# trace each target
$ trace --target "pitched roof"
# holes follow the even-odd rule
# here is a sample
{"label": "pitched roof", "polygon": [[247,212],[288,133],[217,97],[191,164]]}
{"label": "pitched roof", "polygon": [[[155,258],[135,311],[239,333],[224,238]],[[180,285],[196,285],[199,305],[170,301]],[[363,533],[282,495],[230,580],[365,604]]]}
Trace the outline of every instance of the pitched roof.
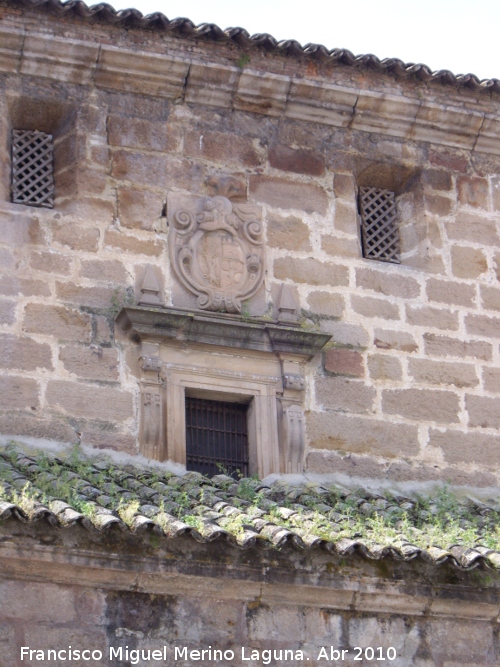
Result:
{"label": "pitched roof", "polygon": [[[57,16],[63,16],[120,27],[126,29],[145,29],[182,38],[220,42],[230,42],[243,49],[258,48],[289,57],[306,57],[316,60],[388,74],[401,78],[415,78],[424,82],[434,82],[488,92],[500,92],[500,80],[495,78],[481,80],[474,74],[454,74],[448,70],[433,71],[425,64],[406,63],[396,58],[387,58],[382,60],[372,54],[356,55],[346,49],[327,49],[324,45],[312,44],[301,45],[297,40],[287,40],[279,41],[267,33],[251,35],[244,29],[236,27],[223,30],[215,24],[204,23],[197,26],[187,18],[178,18],[170,20],[163,14],[158,12],[145,16],[137,9],[116,10],[108,3],[100,3],[90,7],[80,0],[15,0],[16,7],[23,6],[30,9],[41,9]],[[8,4],[9,0],[1,0],[1,4]]]}
{"label": "pitched roof", "polygon": [[108,531],[115,528],[134,533],[151,531],[171,539],[185,534],[202,543],[224,538],[229,546],[310,549],[319,547],[343,556],[358,552],[371,559],[391,558],[409,560],[419,557],[436,565],[447,562],[460,569],[469,570],[479,565],[500,570],[500,505],[494,501],[485,504],[472,497],[460,502],[445,488],[435,497],[404,497],[399,494],[376,495],[361,488],[353,491],[335,484],[320,486],[313,484],[292,486],[281,480],[268,485],[254,478],[236,480],[222,473],[209,480],[195,471],[178,476],[158,468],[113,464],[110,460],[83,457],[77,450],[66,456],[51,456],[44,453],[27,454],[14,445],[0,452],[0,520],[16,519],[23,522],[47,521],[48,529],[67,528],[77,524],[90,531]]}

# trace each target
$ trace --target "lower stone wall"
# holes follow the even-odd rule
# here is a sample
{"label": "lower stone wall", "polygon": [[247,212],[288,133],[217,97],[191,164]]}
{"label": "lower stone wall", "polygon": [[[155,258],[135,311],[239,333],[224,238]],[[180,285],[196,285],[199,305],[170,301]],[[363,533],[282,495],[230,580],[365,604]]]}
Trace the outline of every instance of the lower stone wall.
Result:
{"label": "lower stone wall", "polygon": [[[58,665],[127,666],[220,664],[225,666],[288,665],[357,665],[380,664],[398,667],[466,667],[498,664],[497,636],[493,624],[483,621],[417,618],[398,614],[353,612],[299,605],[274,605],[195,596],[156,595],[131,591],[106,591],[83,586],[59,586],[48,583],[30,583],[4,580],[0,585],[3,602],[0,618],[2,667],[33,666],[43,664]],[[69,659],[69,646],[77,658],[77,651],[89,650],[95,660]],[[59,660],[48,659],[50,649],[57,651],[66,650]],[[21,646],[26,649],[21,660]],[[203,649],[205,660],[199,660]],[[153,651],[159,651],[157,661]]]}
{"label": "lower stone wall", "polygon": [[[498,636],[499,576],[482,571],[462,572],[446,564],[441,568],[424,563],[370,562],[355,554],[343,560],[322,552],[299,553],[288,548],[280,552],[235,549],[220,541],[201,546],[188,537],[159,542],[156,537],[91,534],[77,527],[64,531],[16,524],[11,521],[0,526],[0,566],[0,667],[68,666],[193,665],[255,666],[262,665],[381,665],[399,667],[478,667],[500,665],[500,645]],[[68,659],[69,652],[54,660],[47,658],[49,649],[70,651],[95,650],[94,660]],[[209,649],[229,652],[226,660],[210,659]],[[21,658],[21,647],[45,653],[24,653]]]}

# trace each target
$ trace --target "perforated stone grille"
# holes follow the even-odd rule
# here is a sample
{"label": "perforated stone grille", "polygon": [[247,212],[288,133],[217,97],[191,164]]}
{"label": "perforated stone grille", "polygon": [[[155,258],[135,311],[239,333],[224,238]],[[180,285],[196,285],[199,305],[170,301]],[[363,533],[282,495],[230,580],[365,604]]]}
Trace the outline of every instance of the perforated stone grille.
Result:
{"label": "perforated stone grille", "polygon": [[54,191],[53,174],[53,157],[52,136],[38,131],[13,130],[12,135],[12,198],[13,202],[27,205],[52,208]]}
{"label": "perforated stone grille", "polygon": [[388,190],[369,187],[360,187],[359,203],[362,225],[362,234],[363,254],[365,258],[395,263],[400,263],[400,244],[395,198],[394,193]]}

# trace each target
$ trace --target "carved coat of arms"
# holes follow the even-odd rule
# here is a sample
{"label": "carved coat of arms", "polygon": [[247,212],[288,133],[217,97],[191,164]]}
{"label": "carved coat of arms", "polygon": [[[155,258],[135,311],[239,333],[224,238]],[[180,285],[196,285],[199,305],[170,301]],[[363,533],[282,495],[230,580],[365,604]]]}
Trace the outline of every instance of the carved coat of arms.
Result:
{"label": "carved coat of arms", "polygon": [[262,284],[264,273],[262,230],[260,209],[250,204],[231,202],[226,196],[202,197],[190,197],[171,195],[168,201],[169,241],[171,264],[176,275],[185,288],[198,297],[197,304],[200,309],[233,313],[241,313],[241,302],[254,294]]}

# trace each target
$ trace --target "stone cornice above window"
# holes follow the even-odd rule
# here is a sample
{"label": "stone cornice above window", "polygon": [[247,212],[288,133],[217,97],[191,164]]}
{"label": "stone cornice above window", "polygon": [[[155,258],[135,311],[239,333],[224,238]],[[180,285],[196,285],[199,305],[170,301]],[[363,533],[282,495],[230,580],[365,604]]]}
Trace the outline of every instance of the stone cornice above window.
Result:
{"label": "stone cornice above window", "polygon": [[330,339],[331,335],[302,328],[298,326],[280,324],[259,318],[248,318],[218,313],[167,308],[124,307],[116,317],[117,325],[136,342],[146,339],[172,340],[248,350],[256,350],[265,352],[293,354],[308,359],[317,354]]}

